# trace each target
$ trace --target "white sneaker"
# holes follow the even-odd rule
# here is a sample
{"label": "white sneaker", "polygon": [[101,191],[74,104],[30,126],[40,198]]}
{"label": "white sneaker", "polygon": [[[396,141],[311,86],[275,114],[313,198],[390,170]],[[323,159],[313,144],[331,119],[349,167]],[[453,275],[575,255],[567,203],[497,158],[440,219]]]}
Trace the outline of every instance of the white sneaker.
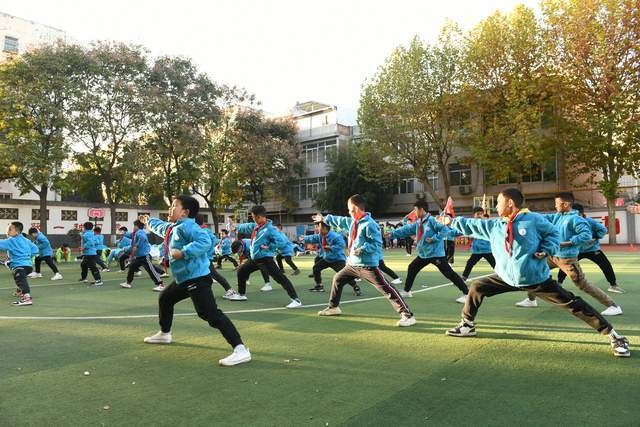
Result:
{"label": "white sneaker", "polygon": [[623,313],[622,309],[620,307],[616,305],[612,305],[605,310],[601,312],[602,315],[611,316],[622,315]]}
{"label": "white sneaker", "polygon": [[110,269],[109,268],[105,268],[100,271],[104,272],[110,272]]}
{"label": "white sneaker", "polygon": [[402,283],[402,279],[399,278],[392,280],[390,283],[394,285],[397,285]]}
{"label": "white sneaker", "polygon": [[152,291],[157,292],[162,292],[165,288],[163,284],[161,284],[152,288]]}
{"label": "white sneaker", "polygon": [[63,278],[63,277],[59,272],[55,274],[54,275],[51,279],[53,281],[62,280]]}
{"label": "white sneaker", "polygon": [[407,253],[405,256],[407,257],[411,257],[412,255]]}
{"label": "white sneaker", "polygon": [[102,286],[104,284],[102,280],[98,281],[97,281],[93,284],[96,286]]}
{"label": "white sneaker", "polygon": [[290,309],[294,308],[298,308],[302,306],[302,304],[300,300],[298,299],[292,299],[290,303],[285,307]]}
{"label": "white sneaker", "polygon": [[455,300],[456,302],[461,304],[465,304],[467,297],[466,295],[462,295],[462,296],[458,298]]}
{"label": "white sneaker", "polygon": [[42,276],[42,274],[40,273],[33,272],[28,275],[29,278],[41,278]]}
{"label": "white sneaker", "polygon": [[142,272],[140,271],[139,271],[135,273],[135,276],[139,277],[142,276]]}
{"label": "white sneaker", "polygon": [[359,282],[363,279],[357,278],[355,278],[354,280],[355,282]]}
{"label": "white sneaker", "polygon": [[242,345],[238,345],[234,350],[232,354],[225,358],[219,360],[219,364],[222,366],[233,366],[238,364],[245,363],[251,361],[251,355],[248,349]]}
{"label": "white sneaker", "polygon": [[414,316],[408,316],[403,314],[401,318],[396,324],[397,326],[402,327],[407,327],[412,326],[416,324],[416,320]]}
{"label": "white sneaker", "polygon": [[537,300],[534,300],[532,301],[527,298],[523,299],[525,300],[516,303],[515,306],[525,308],[533,308],[537,307]]}
{"label": "white sneaker", "polygon": [[170,275],[168,273],[164,272],[158,277],[163,278],[168,278]]}
{"label": "white sneaker", "polygon": [[225,294],[221,297],[224,299],[230,299],[232,296],[237,294],[237,292],[232,288],[229,289],[229,290],[225,292]]}
{"label": "white sneaker", "polygon": [[126,282],[124,282],[120,284],[120,287],[128,289],[132,288],[132,285]]}
{"label": "white sneaker", "polygon": [[160,331],[155,334],[151,336],[143,338],[145,343],[156,344],[170,344],[172,341],[172,336],[170,332],[166,333]]}
{"label": "white sneaker", "polygon": [[247,299],[247,297],[238,293],[234,293],[233,295],[229,295],[226,299],[230,300],[231,301],[246,301]]}
{"label": "white sneaker", "polygon": [[342,314],[340,307],[326,307],[326,308],[318,312],[319,317],[320,316],[337,316]]}
{"label": "white sneaker", "polygon": [[412,292],[411,291],[407,291],[401,290],[399,292],[402,297],[405,298],[412,298],[413,296]]}
{"label": "white sneaker", "polygon": [[265,292],[272,291],[273,289],[269,282],[266,282],[262,288],[260,288],[260,291]]}

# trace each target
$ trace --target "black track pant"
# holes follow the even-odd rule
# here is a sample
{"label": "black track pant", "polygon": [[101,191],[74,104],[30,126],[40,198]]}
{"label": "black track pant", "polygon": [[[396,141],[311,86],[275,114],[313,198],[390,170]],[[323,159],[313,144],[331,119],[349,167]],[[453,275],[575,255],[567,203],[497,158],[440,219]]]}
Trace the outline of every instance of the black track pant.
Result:
{"label": "black track pant", "polygon": [[[604,253],[600,250],[596,251],[581,253],[578,256],[578,261],[584,259],[588,259],[597,264],[605,276],[610,286],[616,286],[617,284],[616,276],[612,266],[610,262]],[[562,284],[567,276],[564,271],[560,270],[558,274],[558,282]]]}
{"label": "black track pant", "polygon": [[259,270],[263,271],[263,276],[265,272],[284,288],[291,299],[298,299],[297,294],[292,284],[286,276],[282,272],[271,257],[267,257],[256,260],[248,259],[239,267],[237,272],[238,284],[238,291],[241,295],[245,295],[246,291],[246,283],[251,273]]}
{"label": "black track pant", "polygon": [[33,270],[32,267],[26,266],[20,266],[12,269],[13,278],[16,285],[20,290],[24,294],[30,293],[30,289],[27,278],[28,274],[31,274]]}
{"label": "black track pant", "polygon": [[152,280],[156,286],[161,285],[162,281],[158,272],[152,263],[151,256],[148,254],[144,256],[136,257],[130,261],[128,268],[127,279],[127,283],[131,284],[133,281],[134,275],[141,267],[145,269]]}
{"label": "black track pant", "polygon": [[582,299],[564,288],[551,278],[538,285],[524,288],[514,287],[503,281],[496,273],[492,275],[474,280],[470,288],[462,313],[463,319],[473,322],[484,298],[507,292],[518,291],[526,291],[548,302],[553,305],[566,310],[576,317],[583,321],[602,334],[608,334],[614,327],[590,305]]}
{"label": "black track pant", "polygon": [[480,260],[484,258],[491,266],[493,269],[495,266],[495,259],[491,252],[487,253],[472,253],[467,261],[462,277],[466,280],[469,276],[473,268]]}
{"label": "black track pant", "polygon": [[243,343],[240,336],[232,321],[218,308],[213,294],[211,289],[212,281],[210,275],[197,278],[178,284],[174,281],[161,292],[159,299],[159,316],[161,331],[166,333],[171,331],[175,304],[190,297],[199,317],[208,322],[210,326],[218,329],[229,344],[233,348]]}
{"label": "black track pant", "polygon": [[284,271],[283,259],[294,271],[299,269],[293,261],[291,256],[284,256],[280,254],[279,253],[276,257],[276,261],[278,266],[283,273]]}
{"label": "black track pant", "polygon": [[366,267],[346,265],[343,269],[336,273],[333,279],[330,299],[329,303],[330,307],[338,307],[340,303],[343,286],[356,278],[360,278],[365,280],[372,284],[376,289],[388,299],[396,312],[409,316],[413,316],[408,306],[397,290],[385,278],[379,268],[375,267]]}
{"label": "black track pant", "polygon": [[212,279],[219,283],[224,289],[226,291],[227,291],[232,288],[231,287],[227,280],[219,273],[217,271],[214,266],[214,262],[212,261],[211,260],[209,268]]}
{"label": "black track pant", "polygon": [[102,254],[103,250],[97,250],[97,255],[96,262],[102,269],[106,269],[108,268],[102,257]]}
{"label": "black track pant", "polygon": [[97,267],[97,260],[96,262],[97,255],[83,255],[81,265],[81,279],[84,280],[86,279],[88,274],[88,270],[90,270],[94,279],[97,281],[101,281],[101,277],[100,272]]}
{"label": "black track pant", "polygon": [[465,282],[451,267],[448,263],[446,257],[441,257],[423,258],[417,257],[408,265],[408,271],[404,289],[406,292],[410,291],[417,275],[425,266],[432,264],[464,294],[468,294],[468,289]]}
{"label": "black track pant", "polygon": [[[346,263],[345,261],[334,261],[330,262],[319,256],[318,259],[314,264],[313,268],[313,272],[314,278],[316,285],[322,285],[322,281],[321,272],[325,269],[330,268],[337,272],[341,270],[345,267]],[[356,283],[354,279],[346,283],[354,288],[354,290],[359,289],[359,287]]]}
{"label": "black track pant", "polygon": [[399,278],[399,276],[390,268],[385,264],[384,260],[381,259],[379,262],[379,266],[378,267],[381,271],[389,276],[394,280]]}
{"label": "black track pant", "polygon": [[404,239],[405,241],[405,249],[407,254],[411,255],[412,251],[413,241],[413,239],[409,237],[408,237]]}
{"label": "black track pant", "polygon": [[232,263],[236,268],[238,267],[238,263],[237,262],[234,258],[229,255],[222,255],[217,257],[217,267],[219,270],[222,266],[222,261],[225,260],[226,260]]}
{"label": "black track pant", "polygon": [[40,273],[41,262],[44,261],[54,273],[55,274],[59,272],[51,256],[39,256],[35,258],[35,271],[36,273]]}
{"label": "black track pant", "polygon": [[455,240],[445,240],[445,252],[447,261],[452,264],[454,263],[455,245]]}

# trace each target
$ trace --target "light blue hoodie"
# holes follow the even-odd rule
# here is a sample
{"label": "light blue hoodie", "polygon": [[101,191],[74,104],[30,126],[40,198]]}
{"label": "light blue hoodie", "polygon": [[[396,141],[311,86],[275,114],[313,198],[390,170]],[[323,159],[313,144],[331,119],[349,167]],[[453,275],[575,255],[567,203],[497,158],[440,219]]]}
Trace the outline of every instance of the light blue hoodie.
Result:
{"label": "light blue hoodie", "polygon": [[9,268],[12,270],[19,267],[32,267],[32,257],[38,255],[39,251],[38,247],[30,240],[21,234],[19,234],[13,237],[10,237],[4,240],[0,240],[0,250],[7,251],[9,258]]}
{"label": "light blue hoodie", "polygon": [[[382,237],[379,225],[374,221],[368,212],[356,225],[356,236],[353,242],[351,242],[351,228],[354,224],[354,219],[350,217],[327,215],[324,221],[330,226],[346,230],[349,236],[349,241],[351,245],[347,259],[347,264],[354,266],[377,267],[382,254]],[[354,251],[359,248],[361,249],[360,255],[356,255]]]}
{"label": "light blue hoodie", "polygon": [[592,235],[592,239],[596,239],[594,243],[590,245],[583,245],[580,250],[580,253],[586,253],[593,252],[601,250],[600,241],[604,236],[608,234],[608,230],[601,222],[596,220],[592,218],[587,217],[583,219],[585,219],[589,225],[591,229]]}
{"label": "light blue hoodie", "polygon": [[[437,222],[429,213],[426,217],[415,222],[403,226],[391,232],[391,237],[400,239],[412,236],[418,236],[418,232],[422,226],[422,233],[420,241],[416,242],[419,257],[424,259],[428,258],[443,257],[445,256],[444,246],[442,242],[451,231],[449,228]],[[433,240],[430,243],[425,240],[429,238]]]}
{"label": "light blue hoodie", "polygon": [[[272,257],[275,255],[275,251],[280,241],[280,233],[272,224],[272,220],[267,220],[265,224],[258,229],[251,244],[250,253],[251,259],[256,260],[264,258]],[[239,224],[236,229],[239,234],[251,235],[257,226],[258,225],[252,222],[250,223]],[[261,247],[264,245],[268,247],[266,249]]]}
{"label": "light blue hoodie", "polygon": [[343,236],[331,230],[327,234],[325,240],[330,249],[324,249],[322,246],[322,234],[317,234],[304,236],[304,243],[318,244],[318,255],[328,262],[346,261],[346,257],[344,252],[345,246],[345,242]]}
{"label": "light blue hoodie", "polygon": [[592,239],[592,233],[590,225],[584,218],[580,216],[578,210],[572,210],[566,213],[547,214],[543,216],[552,223],[558,232],[561,243],[568,241],[572,244],[566,247],[561,247],[552,255],[561,258],[577,258],[583,244]]}
{"label": "light blue hoodie", "polygon": [[42,232],[38,232],[35,239],[35,243],[38,248],[40,257],[46,257],[52,255],[52,248],[50,242],[46,236]]}

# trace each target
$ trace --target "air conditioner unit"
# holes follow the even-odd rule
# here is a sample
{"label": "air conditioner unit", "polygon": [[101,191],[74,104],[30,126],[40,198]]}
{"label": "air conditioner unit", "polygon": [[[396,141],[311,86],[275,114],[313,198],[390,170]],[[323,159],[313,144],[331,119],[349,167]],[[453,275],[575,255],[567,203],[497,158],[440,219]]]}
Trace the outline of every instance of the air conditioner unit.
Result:
{"label": "air conditioner unit", "polygon": [[464,195],[468,195],[472,194],[473,190],[472,186],[468,185],[462,185],[464,186],[459,186],[459,190],[460,194]]}

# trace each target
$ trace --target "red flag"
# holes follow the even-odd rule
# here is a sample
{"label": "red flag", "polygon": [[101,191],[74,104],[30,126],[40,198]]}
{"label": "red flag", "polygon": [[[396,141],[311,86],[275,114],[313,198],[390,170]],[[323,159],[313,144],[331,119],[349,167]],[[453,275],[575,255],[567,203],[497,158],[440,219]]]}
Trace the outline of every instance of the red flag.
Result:
{"label": "red flag", "polygon": [[418,219],[416,210],[415,209],[405,216],[405,218],[407,218],[410,223],[413,223],[417,221]]}
{"label": "red flag", "polygon": [[444,213],[452,218],[455,217],[454,207],[454,203],[452,198],[450,197],[448,197],[446,204],[444,208]]}

